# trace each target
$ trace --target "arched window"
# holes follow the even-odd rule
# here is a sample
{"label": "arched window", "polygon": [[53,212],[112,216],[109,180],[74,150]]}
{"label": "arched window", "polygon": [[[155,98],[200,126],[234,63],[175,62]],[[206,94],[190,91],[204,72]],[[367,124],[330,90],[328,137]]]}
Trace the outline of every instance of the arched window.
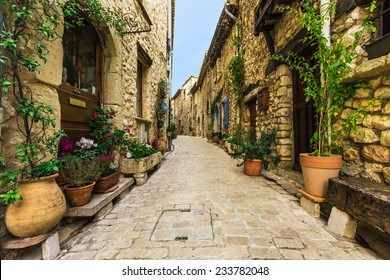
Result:
{"label": "arched window", "polygon": [[63,40],[63,68],[62,83],[58,89],[59,96],[61,107],[61,127],[71,140],[75,141],[83,137],[88,137],[89,133],[89,123],[91,111],[94,107],[99,106],[102,95],[102,63],[103,57],[101,45],[95,28],[86,21],[83,26],[75,26],[64,31]]}

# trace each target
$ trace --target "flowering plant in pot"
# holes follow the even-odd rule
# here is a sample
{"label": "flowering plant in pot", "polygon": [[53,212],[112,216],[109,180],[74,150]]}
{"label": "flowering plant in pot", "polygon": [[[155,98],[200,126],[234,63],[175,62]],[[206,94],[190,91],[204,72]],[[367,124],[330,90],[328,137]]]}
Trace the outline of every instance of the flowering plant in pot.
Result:
{"label": "flowering plant in pot", "polygon": [[272,164],[276,165],[280,162],[280,157],[276,153],[274,144],[275,138],[275,132],[270,130],[262,131],[260,133],[260,137],[254,141],[252,135],[254,133],[252,129],[247,129],[246,134],[240,142],[234,147],[235,153],[231,156],[234,158],[239,158],[244,160],[236,166],[244,165],[244,173],[251,176],[259,176],[261,173],[263,164],[266,170]]}
{"label": "flowering plant in pot", "polygon": [[95,157],[88,159],[83,158],[76,155],[68,155],[63,158],[62,165],[63,170],[68,183],[64,187],[70,202],[71,206],[81,206],[89,202],[92,194],[93,188],[97,180],[101,177],[102,171],[102,167],[100,163],[100,160]]}
{"label": "flowering plant in pot", "polygon": [[[366,115],[366,111],[380,104],[379,100],[370,100],[367,107],[360,108],[350,115],[343,122],[340,118],[346,100],[354,95],[357,88],[364,87],[365,83],[346,83],[352,61],[358,56],[357,47],[361,42],[362,36],[368,27],[375,33],[375,28],[370,20],[372,12],[377,8],[374,0],[367,8],[367,17],[363,20],[362,27],[354,35],[352,43],[347,45],[341,40],[332,40],[330,31],[325,32],[324,30],[329,30],[336,11],[336,0],[321,0],[321,6],[313,5],[311,0],[298,1],[299,9],[294,9],[290,7],[284,8],[299,18],[303,29],[307,29],[307,34],[302,41],[302,44],[310,45],[316,48],[310,64],[304,57],[291,51],[285,56],[278,54],[274,55],[273,59],[284,63],[297,72],[304,81],[306,101],[312,101],[316,116],[316,130],[311,139],[311,153],[300,154],[300,162],[302,167],[305,186],[306,191],[310,194],[319,197],[326,197],[328,178],[337,177],[342,164],[340,141],[346,135],[355,130],[358,122]],[[315,170],[314,174],[310,173]],[[320,79],[318,79],[318,71]]]}
{"label": "flowering plant in pot", "polygon": [[116,115],[116,111],[109,109],[103,109],[99,107],[95,107],[92,112],[90,122],[90,135],[94,137],[98,142],[98,146],[96,151],[98,160],[99,158],[103,169],[102,176],[96,183],[94,190],[94,192],[101,193],[109,192],[114,190],[113,186],[119,181],[120,173],[119,169],[115,164],[115,151],[122,155],[126,143],[130,138],[131,132],[129,128],[121,130],[114,128],[113,120]]}

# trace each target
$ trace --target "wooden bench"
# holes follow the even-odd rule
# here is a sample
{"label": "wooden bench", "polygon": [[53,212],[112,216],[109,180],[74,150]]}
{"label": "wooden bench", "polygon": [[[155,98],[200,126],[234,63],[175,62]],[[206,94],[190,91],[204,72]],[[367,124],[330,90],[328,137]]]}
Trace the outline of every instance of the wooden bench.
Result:
{"label": "wooden bench", "polygon": [[[332,217],[333,214],[340,213],[345,213],[357,221],[351,223],[355,223],[361,221],[383,232],[390,234],[390,186],[388,186],[365,179],[361,178],[348,178],[344,179],[336,178],[331,178],[329,182],[327,197],[326,201],[338,209],[332,209],[332,212],[327,225],[332,226],[328,223],[342,224],[340,221],[336,221],[341,217]],[[352,231],[351,236],[346,235],[344,236],[353,237],[354,233]],[[339,230],[335,231],[339,233],[343,233]]]}

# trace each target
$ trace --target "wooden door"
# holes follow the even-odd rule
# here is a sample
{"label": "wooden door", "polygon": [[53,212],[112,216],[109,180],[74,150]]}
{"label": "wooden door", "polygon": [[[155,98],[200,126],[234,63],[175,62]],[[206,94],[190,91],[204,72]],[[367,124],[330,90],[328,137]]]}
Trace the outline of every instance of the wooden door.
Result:
{"label": "wooden door", "polygon": [[[303,81],[299,76],[298,72],[293,71],[293,107],[294,151],[294,160],[293,169],[301,172],[301,167],[299,161],[299,154],[302,153],[310,152],[310,140],[314,133],[316,124],[314,115],[314,110],[312,102],[306,102],[306,98],[304,92],[305,85]],[[311,47],[304,49],[301,53],[301,55],[308,59],[306,60],[312,64],[313,62],[311,58],[315,50]]]}

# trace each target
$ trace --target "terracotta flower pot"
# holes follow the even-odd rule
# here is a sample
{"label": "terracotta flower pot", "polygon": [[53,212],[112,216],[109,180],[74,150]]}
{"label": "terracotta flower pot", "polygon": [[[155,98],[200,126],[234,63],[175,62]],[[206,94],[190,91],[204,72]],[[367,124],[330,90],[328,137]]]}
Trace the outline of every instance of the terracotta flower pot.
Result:
{"label": "terracotta flower pot", "polygon": [[120,171],[118,171],[108,176],[100,178],[96,183],[93,189],[93,192],[96,193],[105,193],[116,184],[119,181],[120,173],[121,175]]}
{"label": "terracotta flower pot", "polygon": [[162,153],[160,154],[164,154],[167,148],[167,146],[164,140],[163,139],[159,139],[158,138],[157,143],[156,149],[160,152]]}
{"label": "terracotta flower pot", "polygon": [[260,176],[262,169],[262,164],[263,166],[262,160],[256,159],[251,160],[249,159],[244,159],[244,172],[246,175],[253,176]]}
{"label": "terracotta flower pot", "polygon": [[218,136],[213,136],[212,139],[214,143],[219,143],[219,139]]}
{"label": "terracotta flower pot", "polygon": [[171,137],[172,135],[172,131],[167,131],[167,137]]}
{"label": "terracotta flower pot", "polygon": [[55,175],[44,177],[34,180],[24,180],[19,183],[19,193],[23,198],[23,200],[18,200],[13,204],[8,205],[4,217],[6,226],[9,232],[18,237],[24,238],[37,236],[48,233],[60,222],[66,211],[66,201],[64,195],[55,180],[58,174]]}
{"label": "terracotta flower pot", "polygon": [[328,186],[328,181],[330,178],[337,177],[342,166],[342,157],[338,155],[331,155],[330,157],[316,156],[311,156],[307,153],[301,153],[300,156],[300,163],[302,167],[303,177],[306,192],[314,196],[321,197],[326,197]]}
{"label": "terracotta flower pot", "polygon": [[87,185],[79,187],[72,187],[68,185],[65,186],[64,189],[66,191],[69,201],[70,205],[74,207],[81,206],[86,204],[90,201],[92,192],[95,184],[95,182],[86,182]]}

